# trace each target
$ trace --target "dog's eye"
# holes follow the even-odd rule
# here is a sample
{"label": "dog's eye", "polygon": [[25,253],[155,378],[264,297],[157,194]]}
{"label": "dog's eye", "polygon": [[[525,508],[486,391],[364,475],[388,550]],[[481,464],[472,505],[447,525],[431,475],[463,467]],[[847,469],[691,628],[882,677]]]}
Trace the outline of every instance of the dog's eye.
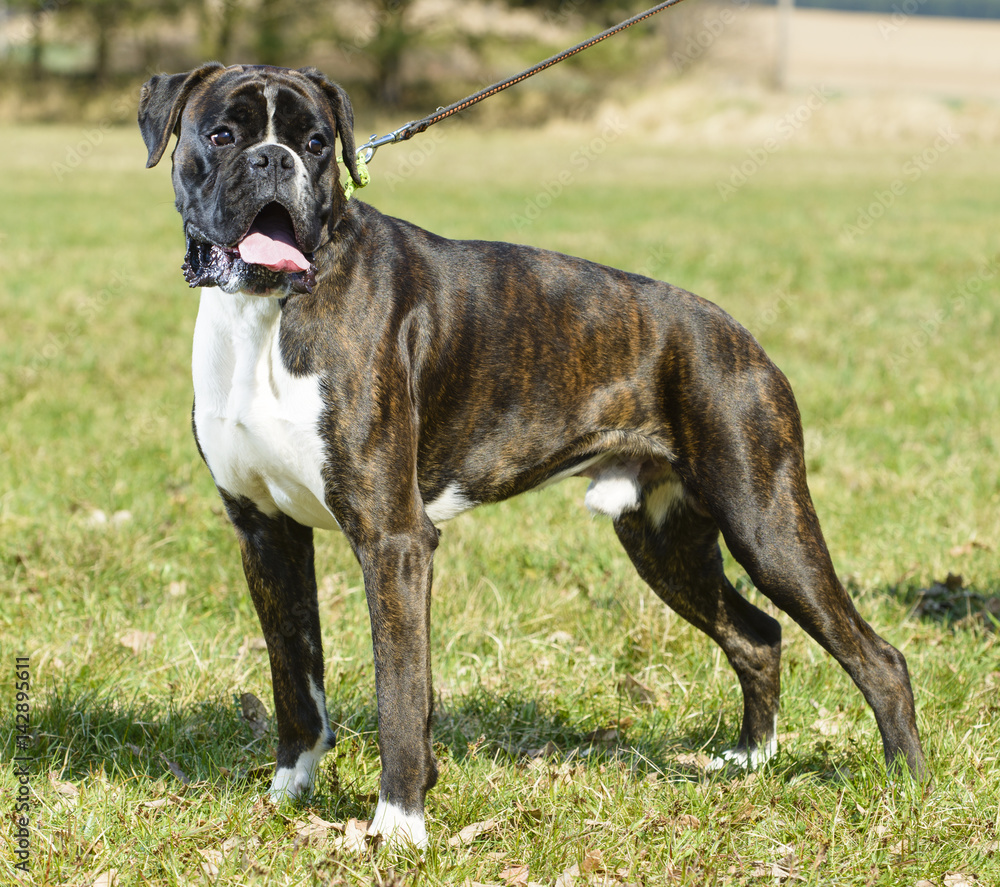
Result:
{"label": "dog's eye", "polygon": [[305,147],[309,152],[315,155],[321,155],[326,146],[322,139],[317,136],[312,136]]}
{"label": "dog's eye", "polygon": [[217,147],[221,147],[233,144],[235,142],[235,138],[231,131],[227,129],[220,129],[210,135],[210,140],[213,145]]}

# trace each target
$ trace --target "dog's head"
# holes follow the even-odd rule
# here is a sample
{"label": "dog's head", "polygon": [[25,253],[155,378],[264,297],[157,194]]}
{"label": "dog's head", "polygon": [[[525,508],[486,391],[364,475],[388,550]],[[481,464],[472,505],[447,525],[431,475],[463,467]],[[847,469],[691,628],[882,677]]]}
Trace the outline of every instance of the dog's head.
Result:
{"label": "dog's head", "polygon": [[335,155],[335,137],[340,137],[344,162],[355,181],[360,184],[355,157],[352,108],[345,92],[316,69],[291,70],[264,66],[225,66],[212,62],[186,74],[153,76],[142,88],[137,119],[149,154],[147,168],[161,159],[172,133],[177,135],[172,174],[177,208],[182,215],[188,248],[183,272],[191,286],[220,286],[224,291],[280,295],[311,290],[314,279],[313,253],[328,240],[345,207]]}

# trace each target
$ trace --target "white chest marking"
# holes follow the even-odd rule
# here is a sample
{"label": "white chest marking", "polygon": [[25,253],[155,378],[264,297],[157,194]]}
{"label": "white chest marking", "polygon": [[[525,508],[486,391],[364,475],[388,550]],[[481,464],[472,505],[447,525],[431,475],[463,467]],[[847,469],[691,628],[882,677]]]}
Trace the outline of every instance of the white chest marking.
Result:
{"label": "white chest marking", "polygon": [[265,514],[285,513],[303,525],[333,530],[338,524],[326,506],[322,471],[326,456],[318,428],[323,406],[318,376],[293,376],[286,370],[279,350],[280,307],[276,299],[242,294],[229,295],[216,288],[203,289],[194,335],[193,372],[195,395],[195,423],[199,442],[217,486],[231,495],[248,497]]}

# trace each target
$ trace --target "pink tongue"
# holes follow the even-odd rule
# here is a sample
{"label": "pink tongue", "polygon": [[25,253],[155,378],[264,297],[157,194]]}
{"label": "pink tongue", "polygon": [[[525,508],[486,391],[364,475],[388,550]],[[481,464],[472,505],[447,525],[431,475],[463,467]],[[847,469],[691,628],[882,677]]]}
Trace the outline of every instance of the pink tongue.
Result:
{"label": "pink tongue", "polygon": [[289,272],[306,271],[309,267],[309,263],[295,242],[294,234],[287,214],[284,210],[275,207],[265,209],[258,215],[245,238],[238,245],[239,254],[243,261],[249,264],[260,265],[276,271]]}

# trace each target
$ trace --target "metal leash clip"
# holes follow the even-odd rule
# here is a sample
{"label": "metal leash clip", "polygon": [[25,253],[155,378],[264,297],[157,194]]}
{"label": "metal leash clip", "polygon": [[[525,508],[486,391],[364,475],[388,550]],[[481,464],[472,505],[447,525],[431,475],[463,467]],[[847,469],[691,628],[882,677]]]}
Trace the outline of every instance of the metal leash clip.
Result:
{"label": "metal leash clip", "polygon": [[366,143],[357,148],[357,156],[367,164],[372,160],[378,148],[384,145],[394,143],[401,140],[405,131],[412,125],[408,123],[398,129],[386,135],[380,137],[376,134],[372,134]]}

